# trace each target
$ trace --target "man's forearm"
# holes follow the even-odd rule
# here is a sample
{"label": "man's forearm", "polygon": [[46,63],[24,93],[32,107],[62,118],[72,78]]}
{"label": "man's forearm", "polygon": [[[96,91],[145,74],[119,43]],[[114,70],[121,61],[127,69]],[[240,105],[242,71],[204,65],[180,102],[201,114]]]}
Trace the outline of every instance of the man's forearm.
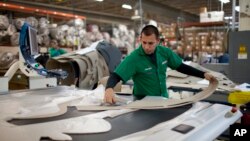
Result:
{"label": "man's forearm", "polygon": [[108,80],[106,85],[106,89],[110,88],[114,88],[116,85],[121,79],[121,77],[115,73],[111,73],[111,74]]}
{"label": "man's forearm", "polygon": [[194,76],[202,78],[204,78],[204,74],[206,73],[195,68],[190,66],[183,63],[176,69],[176,70],[180,72],[185,74]]}

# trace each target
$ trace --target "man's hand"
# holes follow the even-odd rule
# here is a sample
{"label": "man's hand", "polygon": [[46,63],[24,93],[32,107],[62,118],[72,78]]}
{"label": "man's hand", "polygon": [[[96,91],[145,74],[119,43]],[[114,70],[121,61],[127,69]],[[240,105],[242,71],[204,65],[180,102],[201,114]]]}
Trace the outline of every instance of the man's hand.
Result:
{"label": "man's hand", "polygon": [[107,88],[109,89],[106,89],[104,97],[104,102],[112,104],[115,104],[116,102],[116,100],[114,94],[114,90],[111,88]]}
{"label": "man's hand", "polygon": [[214,76],[207,72],[204,74],[205,79],[211,81],[216,79]]}

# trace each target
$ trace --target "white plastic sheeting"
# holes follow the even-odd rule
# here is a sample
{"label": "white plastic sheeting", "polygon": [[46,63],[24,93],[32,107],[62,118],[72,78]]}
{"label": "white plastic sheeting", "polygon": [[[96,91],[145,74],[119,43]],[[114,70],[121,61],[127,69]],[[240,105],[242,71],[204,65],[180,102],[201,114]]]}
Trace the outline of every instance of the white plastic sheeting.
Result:
{"label": "white plastic sheeting", "polygon": [[84,134],[97,133],[110,131],[111,127],[110,123],[105,120],[101,118],[94,118],[86,116],[80,116],[82,117],[71,118],[63,120],[48,122],[44,123],[27,125],[17,126],[9,126],[1,125],[1,122],[0,125],[0,136],[1,140],[8,141],[39,141],[41,137],[48,137],[54,140],[72,140],[72,137],[66,134]]}
{"label": "white plastic sheeting", "polygon": [[[211,104],[203,102],[194,103],[192,108],[179,116],[173,119],[159,124],[147,130],[142,131],[135,133],[119,138],[112,140],[115,141],[154,141],[152,140],[171,141],[175,140],[182,141],[209,141],[213,140],[226,130],[229,126],[239,119],[242,115],[240,110],[233,114],[229,114],[232,108],[229,106],[218,104]],[[189,132],[185,134],[180,133],[171,129],[182,124],[189,125],[195,128]]]}
{"label": "white plastic sheeting", "polygon": [[72,87],[61,86],[56,88],[42,89],[20,92],[16,92],[11,94],[5,95],[0,95],[0,136],[1,140],[12,141],[17,141],[21,140],[30,141],[39,141],[41,137],[48,137],[54,140],[73,140],[68,134],[85,134],[105,132],[111,130],[111,125],[106,120],[102,119],[108,117],[113,117],[130,112],[135,111],[135,110],[126,109],[120,110],[111,110],[83,116],[61,120],[35,124],[26,125],[22,125],[18,126],[5,122],[12,119],[22,119],[43,118],[60,115],[66,112],[68,106],[75,106],[79,102],[84,102],[89,101],[89,103],[102,103],[102,99],[104,95],[99,93],[104,91],[104,87],[102,85],[93,91],[82,90],[76,89]]}

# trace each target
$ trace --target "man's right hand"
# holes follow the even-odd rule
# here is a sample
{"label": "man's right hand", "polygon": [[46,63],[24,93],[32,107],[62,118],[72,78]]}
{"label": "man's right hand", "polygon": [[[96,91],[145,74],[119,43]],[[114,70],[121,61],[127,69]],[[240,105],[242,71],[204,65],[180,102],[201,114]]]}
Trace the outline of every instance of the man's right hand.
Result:
{"label": "man's right hand", "polygon": [[116,102],[116,100],[114,94],[114,90],[111,88],[109,88],[105,90],[104,101],[104,102],[112,104],[115,104]]}

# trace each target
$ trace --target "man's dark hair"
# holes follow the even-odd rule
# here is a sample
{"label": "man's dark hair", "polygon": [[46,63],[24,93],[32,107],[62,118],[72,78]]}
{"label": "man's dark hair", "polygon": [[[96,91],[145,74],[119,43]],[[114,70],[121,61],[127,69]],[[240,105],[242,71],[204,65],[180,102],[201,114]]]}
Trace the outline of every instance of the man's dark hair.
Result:
{"label": "man's dark hair", "polygon": [[147,25],[142,29],[141,34],[142,36],[142,33],[147,36],[149,36],[153,34],[155,34],[155,35],[158,40],[159,36],[159,32],[157,28],[158,27],[156,27],[152,25]]}

